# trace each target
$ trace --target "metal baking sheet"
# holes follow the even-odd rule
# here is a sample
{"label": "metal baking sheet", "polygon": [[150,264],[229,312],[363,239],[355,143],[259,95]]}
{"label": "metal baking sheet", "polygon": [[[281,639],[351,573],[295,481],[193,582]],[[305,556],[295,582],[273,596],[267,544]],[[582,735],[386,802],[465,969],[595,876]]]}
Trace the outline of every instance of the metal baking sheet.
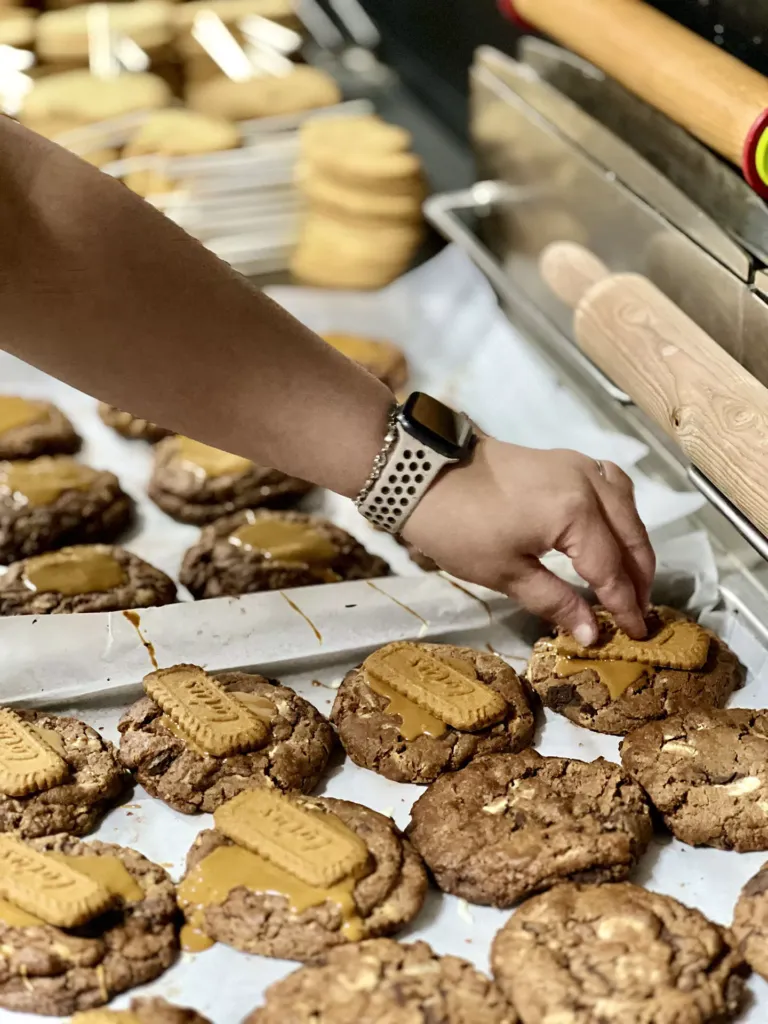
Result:
{"label": "metal baking sheet", "polygon": [[[160,995],[184,1005],[192,1005],[216,1024],[236,1024],[260,1003],[266,987],[299,966],[291,962],[247,955],[219,945],[201,954],[182,954],[177,964],[156,981],[137,992]],[[632,877],[647,888],[669,894],[727,926],[740,889],[766,859],[765,853],[743,854],[688,847],[667,836],[656,836]],[[154,800],[138,787],[125,803],[108,814],[95,838],[132,847],[167,868],[175,881],[182,876],[185,856],[199,831],[212,826],[211,816],[185,816]],[[437,952],[462,956],[487,972],[490,942],[511,912],[476,906],[431,889],[421,914],[399,938],[427,940]],[[391,816],[401,828],[408,824],[411,806],[423,787],[393,783],[346,760],[331,770],[318,790],[318,794],[355,800]],[[518,670],[523,670],[539,625],[507,602],[492,608],[481,628],[441,634],[441,639],[484,649],[492,648]],[[360,660],[359,643],[365,644],[375,626],[375,616],[359,616],[355,651],[351,654],[340,651],[329,661],[314,654],[279,677],[327,715],[343,674]],[[600,755],[618,761],[618,739],[585,731],[549,711],[540,720],[534,746],[543,754],[591,760]],[[760,706],[768,677],[768,651],[743,625],[738,615],[727,609],[709,618],[750,669],[746,687],[734,696],[733,706]],[[103,699],[56,709],[82,717],[109,739],[117,741],[117,723],[125,706],[139,689],[118,703]],[[768,985],[754,976],[749,983],[751,1005],[741,1020],[748,1024],[763,1024],[768,1012]],[[0,1011],[0,1022],[30,1024],[43,1018]],[[433,631],[413,622],[410,636],[433,636]],[[113,1008],[126,1008],[131,997],[124,995],[113,1001]],[[411,607],[418,613],[427,609],[416,599]],[[226,987],[216,982],[226,976]],[[377,631],[377,644],[385,638]]]}
{"label": "metal baking sheet", "polygon": [[[162,665],[193,660],[212,669],[247,667],[267,669],[328,714],[341,676],[375,646],[403,637],[441,639],[496,651],[521,670],[540,626],[499,596],[417,569],[390,537],[372,532],[348,503],[320,493],[314,504],[390,560],[400,575],[367,583],[346,583],[231,599],[218,599],[141,611],[141,629]],[[485,280],[457,250],[451,250],[378,295],[347,295],[278,289],[274,296],[314,329],[370,334],[373,330],[403,346],[413,367],[413,383],[466,408],[483,427],[508,440],[543,447],[569,446],[620,463],[634,477],[641,512],[652,527],[679,522],[701,505],[699,496],[653,481],[637,468],[648,450],[635,439],[619,434],[577,397],[565,389],[554,370],[509,326]],[[118,719],[129,702],[139,694],[138,680],[151,668],[144,644],[121,614],[97,613],[88,616],[0,619],[0,700],[40,704],[81,717],[116,741]],[[2,389],[49,397],[70,414],[87,439],[82,457],[95,466],[114,467],[140,507],[139,525],[125,545],[173,575],[196,530],[170,521],[144,497],[151,461],[150,448],[118,438],[98,420],[94,401],[7,357],[0,357]],[[184,954],[170,971],[144,990],[199,1009],[216,1024],[236,1024],[259,1003],[268,984],[296,968],[293,963],[247,956],[219,945],[198,956]],[[660,839],[641,863],[637,880],[696,904],[720,921],[728,921],[738,888],[763,858],[692,851]],[[186,854],[198,832],[212,823],[208,816],[186,817],[137,790],[107,816],[95,836],[135,848],[167,868],[176,881],[181,875]],[[431,892],[420,916],[400,938],[424,938],[439,952],[459,954],[487,970],[489,942],[508,914]],[[346,761],[332,768],[318,792],[358,800],[405,824],[420,787],[394,784]],[[538,733],[535,746],[543,753],[592,758],[601,754],[616,758],[617,740],[588,733],[548,714]],[[691,534],[672,544],[671,580],[694,565],[702,579],[692,577],[679,591],[705,604],[712,600],[711,562]],[[43,1018],[0,1011],[0,1021],[26,1023]],[[126,1007],[130,994],[115,999],[114,1008]],[[566,572],[558,558],[552,568]]]}

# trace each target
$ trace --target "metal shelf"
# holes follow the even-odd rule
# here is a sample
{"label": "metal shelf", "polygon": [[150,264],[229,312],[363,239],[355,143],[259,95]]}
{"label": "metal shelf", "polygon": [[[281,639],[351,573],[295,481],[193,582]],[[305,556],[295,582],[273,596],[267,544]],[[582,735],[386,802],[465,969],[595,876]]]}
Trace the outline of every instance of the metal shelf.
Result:
{"label": "metal shelf", "polygon": [[[478,219],[488,215],[501,204],[523,204],[536,197],[537,191],[528,187],[514,187],[498,181],[478,182],[470,188],[433,196],[425,204],[425,216],[444,237],[462,248],[485,275],[528,337],[542,348],[558,366],[574,374],[586,388],[590,397],[604,408],[608,405],[616,418],[633,432],[639,427],[643,439],[668,467],[673,460],[681,476],[705,497],[708,503],[759,556],[768,571],[768,538],[694,466],[689,463],[684,455],[633,403],[631,397],[621,390],[597,367],[580,350],[513,281],[497,258],[461,217],[470,214]],[[736,554],[736,546],[726,537],[722,544],[727,552]]]}

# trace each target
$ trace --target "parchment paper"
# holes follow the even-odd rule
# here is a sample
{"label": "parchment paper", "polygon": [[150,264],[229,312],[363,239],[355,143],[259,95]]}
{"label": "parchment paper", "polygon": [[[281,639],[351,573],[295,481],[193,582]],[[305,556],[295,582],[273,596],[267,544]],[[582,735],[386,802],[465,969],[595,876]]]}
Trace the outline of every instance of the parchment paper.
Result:
{"label": "parchment paper", "polygon": [[[199,1009],[216,1024],[235,1024],[260,1003],[264,988],[298,966],[290,962],[247,956],[219,945],[200,955],[183,954],[176,966],[144,990]],[[634,882],[673,896],[727,925],[740,889],[767,857],[764,853],[744,854],[688,847],[667,836],[657,836],[633,875]],[[211,825],[210,816],[189,817],[177,813],[137,788],[124,805],[111,812],[95,835],[102,840],[131,846],[167,867],[175,881],[182,877],[185,854],[199,831]],[[473,905],[432,890],[421,914],[400,939],[424,938],[439,952],[462,956],[487,971],[490,942],[510,913]],[[400,827],[408,825],[411,804],[422,793],[422,787],[392,783],[345,760],[332,769],[319,790],[320,794],[356,800],[392,816]],[[446,640],[494,650],[520,671],[542,626],[507,603],[492,604],[482,627],[442,634]],[[327,715],[331,709],[337,686],[345,672],[360,660],[359,643],[375,633],[378,644],[383,639],[380,628],[369,620],[367,633],[359,620],[354,653],[339,652],[330,662],[310,657],[279,676]],[[590,733],[547,711],[543,716],[534,745],[541,753],[591,760],[601,755],[618,762],[618,738]],[[733,706],[762,706],[768,678],[768,653],[735,616],[720,612],[708,618],[749,667],[747,686],[733,697]],[[104,736],[117,742],[117,723],[130,694],[121,702],[82,702],[61,710],[78,715],[98,728]],[[768,1014],[768,985],[753,977],[748,984],[754,1001],[742,1020],[751,1024],[764,1024]],[[42,1018],[0,1011],[0,1022],[29,1024]],[[431,628],[412,622],[410,636],[431,635]],[[125,1007],[130,999],[124,995],[113,1002],[115,1008]]]}
{"label": "parchment paper", "polygon": [[[266,667],[328,714],[341,676],[374,646],[399,637],[436,637],[496,651],[521,670],[542,627],[503,599],[474,587],[458,589],[446,578],[423,575],[389,537],[374,533],[343,500],[320,494],[311,502],[387,558],[402,577],[362,584],[350,583],[142,611],[141,631],[155,646],[160,664],[194,660],[214,669],[242,666]],[[518,444],[577,447],[594,457],[615,460],[634,476],[641,512],[651,529],[682,519],[702,504],[698,495],[676,492],[645,477],[637,467],[646,450],[637,441],[606,429],[584,404],[564,389],[549,366],[508,326],[483,278],[457,250],[452,249],[378,295],[345,295],[277,288],[274,296],[313,328],[385,336],[404,347],[413,368],[413,383],[464,407],[484,428]],[[150,664],[141,639],[121,615],[0,619],[0,700],[45,701],[64,713],[69,709],[117,741],[117,721]],[[140,505],[140,524],[125,545],[173,575],[196,530],[173,523],[144,497],[152,454],[146,446],[122,440],[98,421],[93,400],[5,356],[0,356],[0,381],[4,390],[50,397],[69,413],[86,438],[83,458],[95,466],[113,467]],[[265,987],[297,965],[240,954],[219,945],[199,956],[187,956],[146,990],[197,1008],[217,1024],[236,1024],[260,1002]],[[718,921],[728,923],[738,890],[764,857],[695,850],[658,838],[636,872],[637,881],[699,907]],[[124,805],[110,813],[96,834],[98,838],[131,846],[168,867],[175,880],[181,876],[186,851],[211,818],[182,816],[137,789]],[[433,891],[420,917],[401,938],[425,938],[438,952],[459,954],[487,970],[489,943],[508,913],[477,907]],[[659,550],[661,598],[672,592],[682,604],[702,611],[718,600],[713,560],[705,535],[692,533]],[[319,792],[361,801],[405,824],[420,787],[392,783],[345,761],[330,772]],[[617,759],[617,739],[589,733],[548,712],[535,742],[540,752],[591,759],[600,754]],[[718,626],[752,668],[748,686],[733,703],[758,704],[766,672],[764,651],[734,618],[726,616]],[[766,1020],[768,986],[752,981],[759,1000],[745,1019],[755,1024]],[[27,1024],[42,1018],[0,1011],[0,1022]],[[76,695],[90,688],[103,692],[72,707]],[[566,575],[570,568],[555,556],[551,566]],[[115,1009],[128,1005],[129,995],[116,999]]]}

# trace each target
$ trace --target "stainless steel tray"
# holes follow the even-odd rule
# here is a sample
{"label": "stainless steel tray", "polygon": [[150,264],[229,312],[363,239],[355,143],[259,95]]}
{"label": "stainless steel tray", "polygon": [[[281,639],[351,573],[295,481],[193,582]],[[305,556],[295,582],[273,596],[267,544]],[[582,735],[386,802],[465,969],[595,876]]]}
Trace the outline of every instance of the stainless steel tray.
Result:
{"label": "stainless steel tray", "polygon": [[514,186],[498,181],[482,181],[467,189],[433,196],[425,204],[425,216],[444,237],[461,247],[488,278],[512,323],[535,345],[556,368],[567,384],[585,397],[608,423],[646,443],[653,453],[643,464],[644,471],[678,488],[694,487],[706,498],[708,505],[690,519],[692,527],[706,529],[716,550],[721,582],[721,595],[725,606],[748,619],[755,632],[768,642],[768,539],[695,467],[690,464],[680,449],[611,381],[580,350],[545,306],[535,301],[525,284],[501,263],[501,259],[483,239],[484,224],[498,214],[536,202],[537,190],[529,186]]}
{"label": "stainless steel tray", "polygon": [[497,206],[495,215],[487,218],[482,233],[504,268],[567,336],[570,331],[571,311],[556,301],[538,275],[537,257],[548,241],[567,240],[588,245],[612,271],[642,273],[763,384],[768,384],[768,306],[743,251],[738,273],[733,270],[739,251],[711,218],[669,183],[660,189],[661,175],[615,134],[538,76],[531,66],[486,47],[479,49],[471,73],[472,97],[471,131],[480,178],[534,188],[535,194],[524,204]]}

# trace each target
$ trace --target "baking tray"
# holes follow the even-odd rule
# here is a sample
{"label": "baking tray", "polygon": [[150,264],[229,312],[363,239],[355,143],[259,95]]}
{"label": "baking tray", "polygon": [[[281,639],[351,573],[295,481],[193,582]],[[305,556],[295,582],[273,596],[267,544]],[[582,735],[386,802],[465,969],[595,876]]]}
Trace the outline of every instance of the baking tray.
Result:
{"label": "baking tray", "polygon": [[[404,636],[435,638],[497,652],[520,671],[542,626],[501,598],[484,609],[477,601],[473,628],[444,631],[445,623],[424,625],[430,612],[430,601],[416,588],[403,619],[382,629],[377,608],[348,610],[356,626],[349,650],[338,649],[330,660],[317,652],[297,660],[290,651],[283,665],[273,663],[268,670],[328,715],[342,675],[375,645]],[[235,1024],[260,1003],[266,986],[299,966],[291,962],[246,955],[219,945],[201,954],[182,954],[177,964],[155,982],[139,991],[193,1006],[217,1024]],[[757,871],[767,856],[761,853],[745,854],[687,847],[667,836],[656,836],[632,877],[636,882],[697,907],[717,922],[728,924],[741,886]],[[212,825],[211,816],[184,816],[149,796],[138,786],[125,803],[108,814],[95,836],[102,840],[132,847],[168,869],[175,881],[182,876],[185,856],[199,831]],[[490,942],[510,913],[468,904],[463,900],[431,890],[421,914],[399,938],[404,940],[425,939],[438,953],[460,955],[487,972]],[[393,783],[338,757],[317,791],[321,795],[356,800],[392,817],[401,828],[407,826],[411,805],[423,790],[420,786]],[[768,651],[743,621],[738,609],[724,598],[720,610],[707,617],[750,668],[747,684],[732,700],[733,706],[760,706],[768,677]],[[618,761],[618,739],[589,732],[548,711],[540,719],[534,746],[543,754],[591,760],[600,755]],[[111,696],[78,703],[54,703],[57,711],[74,714],[95,726],[105,738],[117,741],[117,723],[126,703],[141,692],[135,686],[118,701]],[[749,984],[752,1004],[741,1019],[746,1024],[763,1024],[768,1013],[768,984],[754,977]],[[31,1024],[44,1018],[0,1011],[0,1022]],[[343,619],[344,610],[334,598],[328,612]],[[114,1009],[127,1006],[130,997],[124,994],[113,1002]],[[329,599],[344,586],[326,588]],[[226,987],[217,981],[226,976]]]}
{"label": "baking tray", "polygon": [[[139,679],[152,668],[145,642],[152,644],[160,665],[192,660],[214,671],[238,667],[261,669],[287,683],[327,714],[343,674],[376,646],[400,638],[438,639],[495,651],[521,670],[541,626],[497,594],[417,569],[391,537],[373,532],[347,501],[318,492],[310,503],[389,559],[398,575],[382,579],[204,601],[141,611],[138,631],[120,612],[69,616],[0,618],[0,702],[44,706],[78,715],[115,741],[120,713],[140,692]],[[465,255],[454,247],[379,294],[326,293],[302,289],[272,289],[277,300],[316,330],[371,334],[371,326],[404,348],[412,368],[412,383],[465,408],[485,428],[510,441],[549,447],[568,445],[621,464],[633,477],[645,519],[660,530],[677,532],[663,563],[669,570],[670,592],[701,607],[723,601],[714,583],[715,564],[704,535],[692,533],[688,517],[701,506],[701,497],[654,480],[639,468],[648,446],[618,431],[573,392],[505,318],[488,283]],[[138,499],[139,523],[125,545],[175,576],[182,553],[197,535],[197,528],[176,524],[144,497],[152,449],[120,438],[98,420],[95,401],[11,358],[0,355],[0,375],[4,390],[49,397],[69,413],[86,438],[82,458],[95,466],[116,467],[124,486]],[[295,969],[294,963],[247,956],[218,945],[201,955],[182,955],[177,965],[145,990],[196,1007],[216,1024],[235,1024],[259,1003],[267,984]],[[717,851],[696,852],[659,840],[643,860],[637,880],[701,906],[717,920],[727,921],[739,887],[763,859],[732,854],[725,872]],[[136,848],[180,878],[186,851],[211,818],[182,816],[138,789],[106,818],[95,836]],[[486,970],[489,942],[508,914],[431,892],[420,916],[401,938],[426,938],[438,952],[459,954]],[[318,792],[358,800],[405,824],[420,787],[398,785],[337,759]],[[616,759],[617,740],[586,732],[549,714],[538,729],[538,750],[590,759],[601,754]],[[728,599],[722,631],[727,637],[744,619],[737,601]],[[43,1018],[0,1011],[0,1022],[31,1022]],[[757,672],[742,700],[755,693]],[[712,884],[715,874],[728,877],[720,888]],[[128,994],[114,1001],[115,1008],[127,1006]],[[566,574],[561,558],[551,568]]]}

